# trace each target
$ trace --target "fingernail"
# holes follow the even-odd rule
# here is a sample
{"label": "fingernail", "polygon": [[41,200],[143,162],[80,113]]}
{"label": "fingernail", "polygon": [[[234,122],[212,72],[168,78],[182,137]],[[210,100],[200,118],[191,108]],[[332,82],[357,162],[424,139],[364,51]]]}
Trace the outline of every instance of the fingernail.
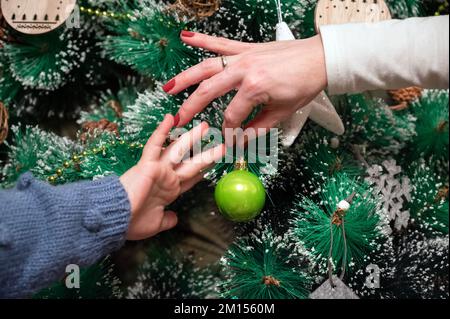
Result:
{"label": "fingernail", "polygon": [[178,126],[178,125],[180,121],[180,117],[179,113],[177,113],[174,118],[174,126]]}
{"label": "fingernail", "polygon": [[175,84],[175,79],[173,79],[171,80],[163,86],[163,90],[167,93],[171,91],[174,88]]}
{"label": "fingernail", "polygon": [[184,37],[192,37],[196,34],[195,33],[190,31],[184,30],[181,32],[181,36]]}

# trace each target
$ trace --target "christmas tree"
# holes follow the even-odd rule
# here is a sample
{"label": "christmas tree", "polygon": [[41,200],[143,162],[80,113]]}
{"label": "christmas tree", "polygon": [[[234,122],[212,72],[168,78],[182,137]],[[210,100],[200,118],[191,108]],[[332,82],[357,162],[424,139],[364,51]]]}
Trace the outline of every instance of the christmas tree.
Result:
{"label": "christmas tree", "polygon": [[[249,170],[257,175],[264,185],[267,197],[263,211],[256,219],[245,223],[229,223],[223,219],[213,201],[213,189],[223,175],[231,171],[243,159],[230,154],[228,163],[221,163],[208,172],[206,181],[173,204],[182,221],[179,228],[146,241],[128,244],[120,251],[82,272],[81,289],[71,292],[59,282],[37,294],[34,298],[275,298],[309,298],[316,289],[336,276],[360,298],[448,298],[449,92],[409,88],[390,92],[382,98],[364,94],[336,96],[331,99],[346,127],[345,135],[337,136],[309,121],[291,148],[279,146],[279,164],[277,169],[248,151],[243,153]],[[210,56],[205,52],[184,45],[178,35],[185,29],[251,42],[273,41],[278,17],[276,1],[270,0],[78,0],[76,9],[80,27],[61,27],[40,35],[26,35],[11,28],[0,15],[0,144],[0,168],[1,188],[11,188],[22,173],[30,171],[36,177],[54,185],[99,178],[113,174],[121,175],[137,163],[147,139],[167,113],[175,114],[189,92],[172,97],[161,91],[162,84],[183,70]],[[298,37],[305,38],[314,34],[314,12],[317,0],[286,0],[281,3],[284,20]],[[401,18],[448,13],[448,1],[388,0],[392,16]],[[232,96],[228,95],[215,101],[195,119],[207,120],[211,126],[221,127],[223,112]],[[382,281],[366,284],[373,274],[369,269],[375,269]]]}

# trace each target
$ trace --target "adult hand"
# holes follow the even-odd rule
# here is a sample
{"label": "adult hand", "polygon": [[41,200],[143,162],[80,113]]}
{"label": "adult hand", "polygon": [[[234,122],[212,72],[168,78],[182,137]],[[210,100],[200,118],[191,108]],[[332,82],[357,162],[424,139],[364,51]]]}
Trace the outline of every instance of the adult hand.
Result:
{"label": "adult hand", "polygon": [[286,119],[297,110],[312,101],[327,85],[327,81],[324,52],[320,35],[304,40],[274,42],[259,44],[244,43],[187,31],[182,31],[181,38],[186,44],[205,49],[226,57],[228,64],[225,69],[221,58],[211,58],[179,74],[166,84],[163,88],[168,94],[177,94],[190,86],[201,82],[198,88],[182,105],[175,119],[178,126],[184,126],[198,113],[202,111],[211,101],[237,88],[237,93],[225,111],[223,128],[235,128],[240,127],[242,123],[250,114],[255,106],[263,104],[264,108],[256,118],[249,123],[246,127],[270,129]]}
{"label": "adult hand", "polygon": [[173,228],[177,223],[177,215],[171,211],[165,211],[165,207],[174,201],[181,194],[189,190],[202,179],[204,174],[203,170],[223,157],[225,153],[225,148],[223,144],[187,159],[185,157],[195,143],[199,141],[208,132],[208,124],[204,122],[185,134],[166,148],[162,148],[174,124],[174,117],[167,114],[165,118],[149,139],[143,151],[143,155],[137,165],[126,172],[120,179],[128,195],[131,206],[131,218],[127,236],[127,240],[139,240],[154,236],[160,232]]}

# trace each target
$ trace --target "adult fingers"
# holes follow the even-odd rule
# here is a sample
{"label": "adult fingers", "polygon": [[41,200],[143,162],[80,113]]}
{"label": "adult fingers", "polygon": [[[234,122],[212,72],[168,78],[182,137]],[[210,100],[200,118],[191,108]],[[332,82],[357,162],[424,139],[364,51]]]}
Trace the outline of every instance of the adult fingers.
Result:
{"label": "adult fingers", "polygon": [[206,151],[196,155],[190,159],[182,162],[175,170],[176,173],[179,177],[182,182],[187,181],[194,177],[200,172],[202,172],[225,156],[226,150],[225,146],[226,145],[222,144],[217,146]]}
{"label": "adult fingers", "polygon": [[165,150],[162,155],[161,160],[167,163],[174,165],[178,164],[182,161],[186,154],[186,153],[190,151],[194,144],[200,141],[207,133],[209,129],[208,123],[202,121],[202,123],[180,137],[170,145]]}
{"label": "adult fingers", "polygon": [[242,80],[242,74],[240,70],[231,68],[219,73],[211,78],[202,82],[195,92],[189,96],[189,98],[184,102],[180,108],[177,116],[179,116],[179,121],[177,126],[184,126],[198,113],[202,111],[205,107],[215,99],[235,89],[239,85]]}
{"label": "adult fingers", "polygon": [[256,117],[245,126],[245,131],[252,129],[255,132],[256,136],[260,136],[265,135],[269,132],[270,129],[275,127],[282,121],[283,117],[278,114],[276,110],[266,110],[261,111]]}
{"label": "adult fingers", "polygon": [[173,228],[177,225],[178,221],[178,218],[175,212],[171,211],[165,211],[160,225],[159,232],[161,232],[166,231]]}
{"label": "adult fingers", "polygon": [[144,148],[142,158],[149,161],[157,160],[160,157],[162,148],[167,138],[170,131],[174,124],[174,117],[168,113],[164,118],[157,128],[153,133],[146,144]]}
{"label": "adult fingers", "polygon": [[240,89],[228,106],[224,113],[224,121],[223,126],[224,132],[226,128],[233,129],[241,127],[242,122],[246,120],[256,106],[265,103],[269,100],[252,93],[254,89],[247,87],[249,86],[242,85]]}
{"label": "adult fingers", "polygon": [[249,43],[231,40],[225,38],[210,36],[205,34],[188,31],[181,31],[181,37],[182,41],[191,46],[205,49],[209,51],[214,52],[221,55],[235,55],[244,52],[258,45]]}
{"label": "adult fingers", "polygon": [[[163,86],[163,90],[167,93],[172,94],[177,94],[189,87],[198,83],[213,76],[218,73],[222,72],[224,70],[223,67],[222,58],[210,58],[205,60],[198,64],[187,69],[176,76]],[[228,60],[232,61],[232,58],[227,58],[227,61],[230,63]]]}

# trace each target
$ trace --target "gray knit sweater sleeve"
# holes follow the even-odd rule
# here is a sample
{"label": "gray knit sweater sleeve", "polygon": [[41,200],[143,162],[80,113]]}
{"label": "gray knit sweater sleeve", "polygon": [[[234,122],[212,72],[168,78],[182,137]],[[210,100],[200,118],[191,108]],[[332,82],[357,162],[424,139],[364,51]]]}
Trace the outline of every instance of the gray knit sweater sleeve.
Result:
{"label": "gray knit sweater sleeve", "polygon": [[75,183],[56,187],[36,180],[28,173],[21,176],[15,188],[10,190],[0,190],[0,297],[8,298],[27,297],[38,290],[48,286],[53,282],[64,277],[66,265],[75,264],[81,267],[90,265],[109,253],[119,248],[124,242],[130,214],[130,206],[127,194],[116,175],[95,181]]}

